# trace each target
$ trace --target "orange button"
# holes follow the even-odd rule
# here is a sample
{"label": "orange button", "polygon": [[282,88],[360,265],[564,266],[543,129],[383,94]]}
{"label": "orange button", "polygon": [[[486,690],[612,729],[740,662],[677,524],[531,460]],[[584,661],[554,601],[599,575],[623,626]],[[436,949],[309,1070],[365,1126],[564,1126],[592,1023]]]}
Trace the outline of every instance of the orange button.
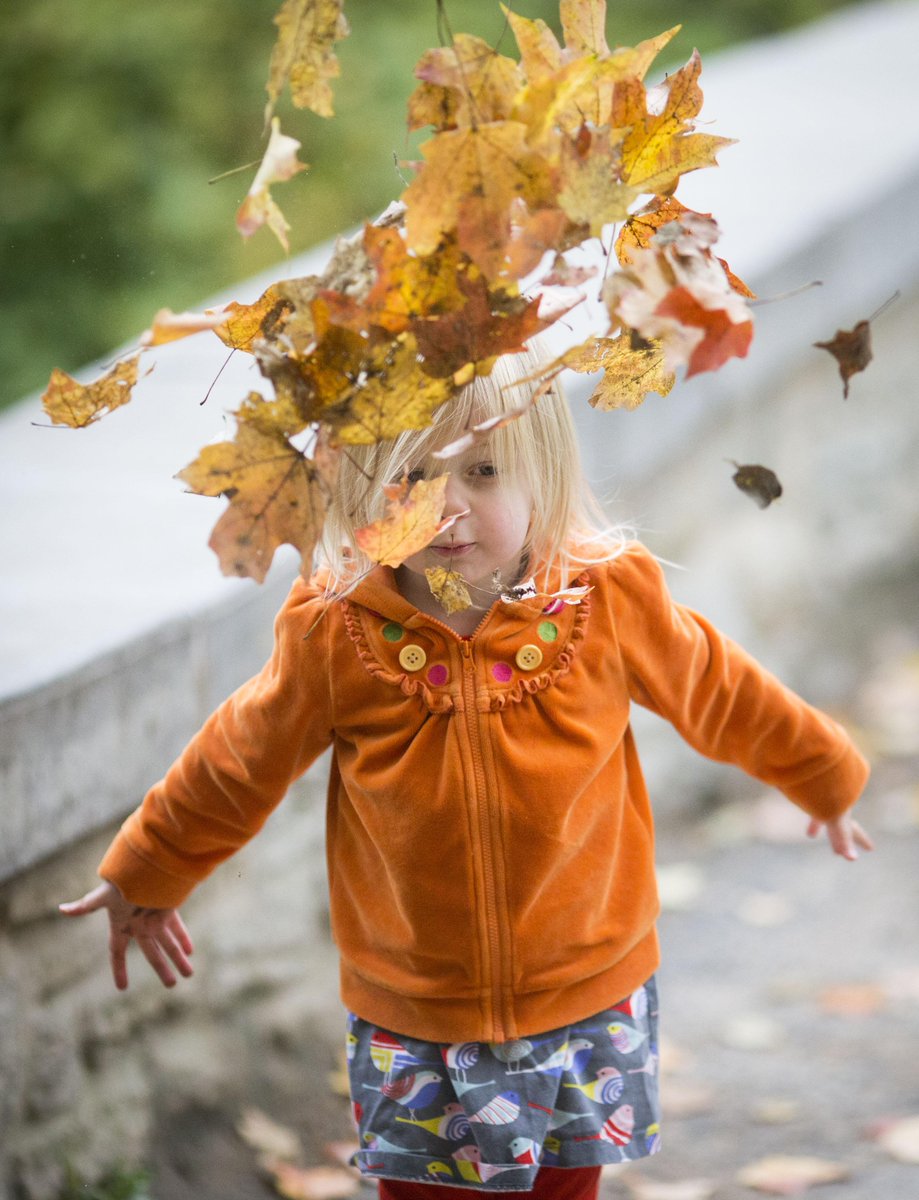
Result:
{"label": "orange button", "polygon": [[427,660],[427,656],[424,650],[419,646],[415,644],[408,644],[402,648],[399,654],[399,663],[406,671],[413,672],[417,671],[424,667]]}
{"label": "orange button", "polygon": [[543,653],[536,645],[528,644],[519,649],[515,657],[516,665],[523,670],[528,671],[532,671],[539,667],[543,660]]}

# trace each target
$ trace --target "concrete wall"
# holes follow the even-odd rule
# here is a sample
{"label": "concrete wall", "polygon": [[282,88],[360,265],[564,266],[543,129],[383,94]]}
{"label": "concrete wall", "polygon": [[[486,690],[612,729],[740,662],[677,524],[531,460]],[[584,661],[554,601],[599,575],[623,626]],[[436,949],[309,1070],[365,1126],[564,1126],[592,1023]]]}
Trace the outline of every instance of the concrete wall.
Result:
{"label": "concrete wall", "polygon": [[[222,425],[222,415],[257,381],[236,361],[206,406],[198,404],[222,358],[221,350],[191,342],[163,349],[135,404],[82,435],[35,429],[35,401],[0,419],[0,562],[0,1064],[0,1197],[53,1198],[67,1160],[90,1178],[116,1162],[142,1157],[161,1114],[186,1100],[232,1105],[256,1090],[269,1044],[281,1044],[300,1071],[320,1071],[338,1036],[335,966],[326,926],[322,832],[324,768],[321,763],[294,791],[259,838],[192,898],[185,913],[199,941],[197,979],[167,994],[139,962],[131,991],[119,997],[107,978],[101,917],[67,923],[54,912],[58,901],[86,891],[111,832],[217,700],[258,666],[268,649],[272,616],[295,568],[280,561],[265,589],[222,579],[203,543],[220,506],[186,496],[169,479]],[[679,563],[671,586],[819,702],[849,712],[865,671],[886,636],[916,642],[919,417],[912,396],[919,294],[919,131],[900,120],[894,147],[878,135],[876,96],[900,114],[914,110],[917,84],[909,59],[919,35],[919,6],[895,3],[865,6],[805,31],[705,64],[706,111],[720,132],[743,139],[717,172],[700,172],[680,196],[722,220],[727,258],[762,296],[820,278],[822,288],[761,309],[751,359],[648,400],[638,413],[595,414],[574,394],[590,473],[610,498],[613,515],[635,523],[653,550]],[[639,734],[662,817],[707,795],[743,790],[735,774],[698,762],[655,722],[643,721]],[[902,297],[875,325],[875,360],[844,402],[833,362],[809,344],[863,318],[898,287]],[[783,500],[762,512],[734,488],[726,459],[762,462],[776,470],[786,488]],[[326,257],[323,250],[289,265],[290,275],[316,270]],[[800,112],[814,115],[819,133],[802,146]],[[241,286],[234,298],[254,299],[268,278]]]}

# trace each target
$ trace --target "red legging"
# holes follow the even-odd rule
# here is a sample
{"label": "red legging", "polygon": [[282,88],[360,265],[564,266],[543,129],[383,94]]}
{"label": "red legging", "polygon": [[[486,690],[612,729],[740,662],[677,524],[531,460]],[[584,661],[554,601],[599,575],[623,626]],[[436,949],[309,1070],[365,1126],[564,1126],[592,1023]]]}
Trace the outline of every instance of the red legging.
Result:
{"label": "red legging", "polygon": [[532,1191],[505,1191],[490,1193],[479,1190],[433,1184],[383,1179],[379,1181],[379,1200],[484,1200],[489,1196],[536,1200],[597,1200],[601,1166],[575,1168],[562,1168],[544,1167],[539,1170]]}

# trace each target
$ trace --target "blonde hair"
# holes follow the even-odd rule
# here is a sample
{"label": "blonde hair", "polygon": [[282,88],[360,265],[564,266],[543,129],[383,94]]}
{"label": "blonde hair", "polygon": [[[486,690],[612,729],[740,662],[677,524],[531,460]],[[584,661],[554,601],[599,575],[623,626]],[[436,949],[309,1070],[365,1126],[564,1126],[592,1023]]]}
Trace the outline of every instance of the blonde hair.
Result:
{"label": "blonde hair", "polygon": [[[500,479],[521,478],[535,500],[525,553],[539,590],[546,590],[550,577],[563,577],[589,565],[613,559],[623,550],[629,536],[625,530],[610,523],[584,475],[574,426],[567,401],[556,380],[524,414],[489,432],[486,444]],[[404,432],[394,439],[365,446],[350,446],[342,457],[336,488],[328,509],[320,551],[322,565],[328,570],[330,589],[341,593],[373,565],[362,554],[354,538],[355,531],[382,516],[383,484],[396,481],[410,470],[422,468],[426,478],[450,471],[450,459],[433,458],[434,451],[452,442],[478,423],[500,417],[519,407],[539,384],[527,378],[537,373],[550,359],[532,343],[520,353],[498,357],[489,375],[478,376],[435,412],[431,426]]]}

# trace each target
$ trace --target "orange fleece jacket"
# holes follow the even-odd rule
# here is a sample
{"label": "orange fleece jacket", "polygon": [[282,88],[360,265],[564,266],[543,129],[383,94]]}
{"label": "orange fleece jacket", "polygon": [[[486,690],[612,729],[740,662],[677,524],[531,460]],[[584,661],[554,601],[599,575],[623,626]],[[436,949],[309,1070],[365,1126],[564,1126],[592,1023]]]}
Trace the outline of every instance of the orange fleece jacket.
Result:
{"label": "orange fleece jacket", "polygon": [[471,640],[461,638],[439,621],[417,612],[395,589],[391,570],[381,567],[317,621],[326,603],[317,587],[298,580],[277,619],[275,651],[265,668],[221,705],[121,829],[99,870],[140,906],[177,907],[198,882],[256,832],[296,779],[329,744],[334,748],[328,799],[327,847],[333,931],[340,952],[342,999],[358,1015],[400,1033],[436,1041],[505,1040],[577,1021],[619,1000],[645,981],[658,966],[652,814],[628,718],[632,700],[665,717],[701,754],[736,764],[822,820],[840,815],[858,799],[868,768],[840,726],[796,696],[700,616],[672,601],[656,560],[635,544],[619,557],[584,573],[592,591],[578,604],[552,604],[547,596],[494,604]]}

